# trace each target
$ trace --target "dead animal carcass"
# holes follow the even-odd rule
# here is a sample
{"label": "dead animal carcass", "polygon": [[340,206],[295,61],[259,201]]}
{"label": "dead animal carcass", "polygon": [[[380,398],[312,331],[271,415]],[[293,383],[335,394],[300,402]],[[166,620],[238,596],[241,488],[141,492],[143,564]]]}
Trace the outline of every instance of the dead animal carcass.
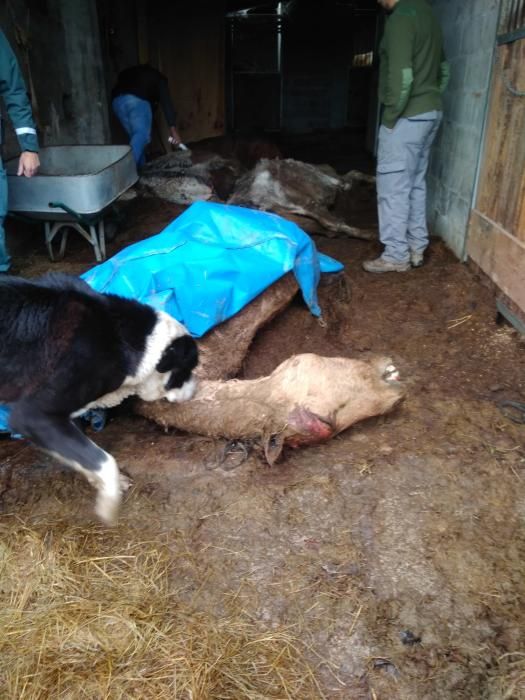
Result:
{"label": "dead animal carcass", "polygon": [[280,365],[268,376],[252,380],[202,380],[193,400],[177,405],[159,401],[152,403],[140,402],[137,412],[165,427],[174,427],[188,432],[232,439],[258,438],[263,443],[267,460],[271,464],[275,463],[285,444],[293,447],[324,442],[359,421],[372,416],[385,413],[401,400],[404,392],[398,381],[399,375],[389,359],[380,357],[369,361],[335,357],[329,358],[311,354],[302,354],[291,357]]}
{"label": "dead animal carcass", "polygon": [[230,192],[241,171],[240,163],[233,159],[226,159],[216,154],[208,153],[200,153],[193,156],[187,151],[177,151],[160,157],[146,164],[143,169],[140,180],[140,185],[144,194],[156,196],[176,204],[186,205],[196,201],[206,201],[212,199],[222,198]]}
{"label": "dead animal carcass", "polygon": [[227,321],[215,327],[202,338],[199,343],[199,364],[195,373],[198,378],[208,380],[229,379],[237,376],[241,368],[251,344],[258,330],[268,323],[286,308],[299,290],[298,283],[291,272],[282,277]]}
{"label": "dead animal carcass", "polygon": [[403,398],[404,391],[398,380],[398,374],[389,359],[355,360],[340,357],[330,358],[309,354],[297,355],[285,361],[268,376],[253,380],[230,379],[238,374],[251,343],[258,330],[285,309],[299,289],[294,276],[288,273],[252,301],[233,317],[211,330],[199,343],[200,361],[195,373],[200,383],[194,398],[181,406],[174,406],[162,401],[151,403],[136,401],[135,412],[166,428],[173,427],[189,432],[213,437],[244,440],[255,439],[263,444],[268,462],[273,463],[279,456],[285,444],[295,447],[325,441],[359,420],[387,412]]}
{"label": "dead animal carcass", "polygon": [[352,237],[367,239],[375,239],[377,235],[376,229],[360,228],[349,224],[336,213],[336,204],[342,193],[350,194],[355,181],[374,178],[353,171],[344,177],[339,177],[335,172],[329,172],[324,168],[291,159],[277,160],[261,159],[254,169],[239,178],[228,202],[274,212],[297,223],[307,232],[331,235],[345,234]]}

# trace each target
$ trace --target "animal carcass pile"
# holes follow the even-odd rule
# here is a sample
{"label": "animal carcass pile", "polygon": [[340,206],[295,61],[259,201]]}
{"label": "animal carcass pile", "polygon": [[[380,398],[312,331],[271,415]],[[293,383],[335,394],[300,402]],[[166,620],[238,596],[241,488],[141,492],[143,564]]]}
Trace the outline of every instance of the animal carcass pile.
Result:
{"label": "animal carcass pile", "polygon": [[358,360],[340,357],[330,358],[307,354],[293,356],[281,364],[268,376],[253,380],[232,379],[238,372],[257,330],[285,308],[299,289],[292,275],[287,274],[230,319],[209,332],[200,342],[200,364],[196,371],[199,383],[195,396],[182,404],[174,405],[164,401],[150,402],[136,401],[136,412],[166,428],[171,427],[207,436],[240,440],[258,440],[264,448],[267,461],[272,464],[278,459],[285,445],[293,447],[324,442],[360,420],[388,412],[403,398],[404,392],[397,371],[388,358],[380,357],[369,360]]}
{"label": "animal carcass pile", "polygon": [[[358,360],[341,357],[330,358],[309,354],[292,356],[280,365],[268,376],[253,380],[241,380],[236,378],[257,330],[283,310],[298,290],[296,281],[288,274],[273,284],[230,319],[209,331],[200,342],[199,388],[193,399],[175,407],[164,401],[150,402],[136,401],[136,412],[163,426],[219,438],[238,440],[258,440],[264,447],[267,461],[273,464],[286,444],[292,447],[326,441],[359,420],[387,412],[402,399],[404,393],[396,370],[389,359]],[[270,211],[295,222],[305,231],[362,238],[375,238],[376,230],[352,226],[347,219],[352,206],[347,206],[352,197],[375,196],[375,178],[356,171],[340,176],[328,166],[319,167],[291,159],[262,158],[248,171],[236,157],[195,151],[191,159],[187,154],[170,154],[148,165],[141,179],[142,184],[159,196],[185,204],[201,188],[199,199],[226,199],[228,203]],[[217,193],[217,182],[227,173],[228,187]],[[192,190],[191,179],[197,183]]]}
{"label": "animal carcass pile", "polygon": [[196,151],[191,154],[187,152],[173,152],[152,161],[145,166],[140,181],[144,193],[156,196],[177,204],[187,205],[195,201],[210,200],[221,201],[276,213],[284,218],[295,222],[305,231],[329,236],[344,235],[365,239],[375,239],[377,234],[376,228],[356,226],[353,220],[355,213],[355,204],[365,196],[371,204],[375,198],[375,178],[355,170],[341,176],[328,166],[317,166],[292,159],[262,158],[251,168],[247,170],[236,157],[228,157],[210,152]]}

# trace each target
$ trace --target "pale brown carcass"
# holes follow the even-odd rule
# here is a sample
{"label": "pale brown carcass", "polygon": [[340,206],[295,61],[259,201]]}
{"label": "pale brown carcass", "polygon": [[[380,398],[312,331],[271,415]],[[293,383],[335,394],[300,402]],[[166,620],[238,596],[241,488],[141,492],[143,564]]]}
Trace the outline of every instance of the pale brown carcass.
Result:
{"label": "pale brown carcass", "polygon": [[389,358],[382,357],[369,360],[358,360],[341,357],[323,357],[312,354],[302,354],[291,357],[281,364],[268,376],[252,380],[202,380],[193,399],[177,405],[162,401],[151,403],[142,402],[136,407],[139,413],[165,427],[173,427],[187,432],[238,440],[257,439],[263,444],[268,462],[272,465],[279,456],[284,446],[297,447],[326,441],[360,420],[388,412],[403,398],[404,393],[399,381],[399,375]]}

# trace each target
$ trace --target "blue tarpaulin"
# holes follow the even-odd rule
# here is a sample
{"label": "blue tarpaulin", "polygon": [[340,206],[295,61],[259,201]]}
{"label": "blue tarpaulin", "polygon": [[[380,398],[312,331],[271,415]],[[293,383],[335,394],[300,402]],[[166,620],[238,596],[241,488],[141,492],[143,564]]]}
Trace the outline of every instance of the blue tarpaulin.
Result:
{"label": "blue tarpaulin", "polygon": [[196,202],[158,234],[127,247],[108,260],[86,272],[82,277],[97,291],[136,299],[168,313],[184,324],[192,335],[199,337],[216,325],[231,317],[273,283],[288,272],[293,270],[306,303],[315,316],[321,315],[316,293],[320,272],[335,272],[343,269],[343,265],[330,257],[318,253],[312,239],[295,224],[276,215],[236,206],[205,202]]}
{"label": "blue tarpaulin", "polygon": [[[218,324],[228,319],[286,273],[293,271],[309,310],[318,317],[321,312],[316,295],[320,272],[338,272],[344,268],[341,263],[317,251],[313,240],[295,224],[276,215],[236,206],[205,202],[196,202],[158,234],[124,248],[113,257],[83,274],[82,278],[97,291],[136,299],[168,313],[184,324],[192,335],[199,337]],[[7,418],[8,410],[0,406],[0,431],[8,431]]]}
{"label": "blue tarpaulin", "polygon": [[[0,404],[0,433],[11,433],[9,426],[8,421],[10,410],[7,406]],[[16,438],[20,438],[21,436],[17,434],[11,434],[11,437]]]}

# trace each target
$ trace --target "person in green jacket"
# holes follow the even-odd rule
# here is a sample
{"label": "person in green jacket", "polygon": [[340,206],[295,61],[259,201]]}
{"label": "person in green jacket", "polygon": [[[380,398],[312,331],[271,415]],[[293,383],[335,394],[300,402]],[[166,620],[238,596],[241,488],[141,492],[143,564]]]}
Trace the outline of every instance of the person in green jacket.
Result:
{"label": "person in green jacket", "polygon": [[442,119],[442,94],[448,82],[449,68],[444,56],[441,30],[427,0],[377,0],[384,8],[391,11],[380,46],[379,98],[382,108],[382,115],[378,138],[377,169],[379,236],[385,250],[380,257],[363,263],[364,270],[374,273],[397,271],[402,272],[422,265],[424,252],[428,244],[428,232],[426,218],[426,178],[431,148]]}
{"label": "person in green jacket", "polygon": [[[0,29],[0,94],[3,98],[6,109],[15,131],[21,151],[17,173],[20,176],[32,177],[37,171],[40,164],[38,153],[39,149],[37,136],[30,103],[22,74],[17,60],[3,32]],[[7,212],[7,178],[4,166],[0,156],[0,273],[8,271],[10,266],[10,257],[7,250],[5,237],[4,222]],[[0,143],[2,142],[1,135],[4,131],[0,129]]]}

